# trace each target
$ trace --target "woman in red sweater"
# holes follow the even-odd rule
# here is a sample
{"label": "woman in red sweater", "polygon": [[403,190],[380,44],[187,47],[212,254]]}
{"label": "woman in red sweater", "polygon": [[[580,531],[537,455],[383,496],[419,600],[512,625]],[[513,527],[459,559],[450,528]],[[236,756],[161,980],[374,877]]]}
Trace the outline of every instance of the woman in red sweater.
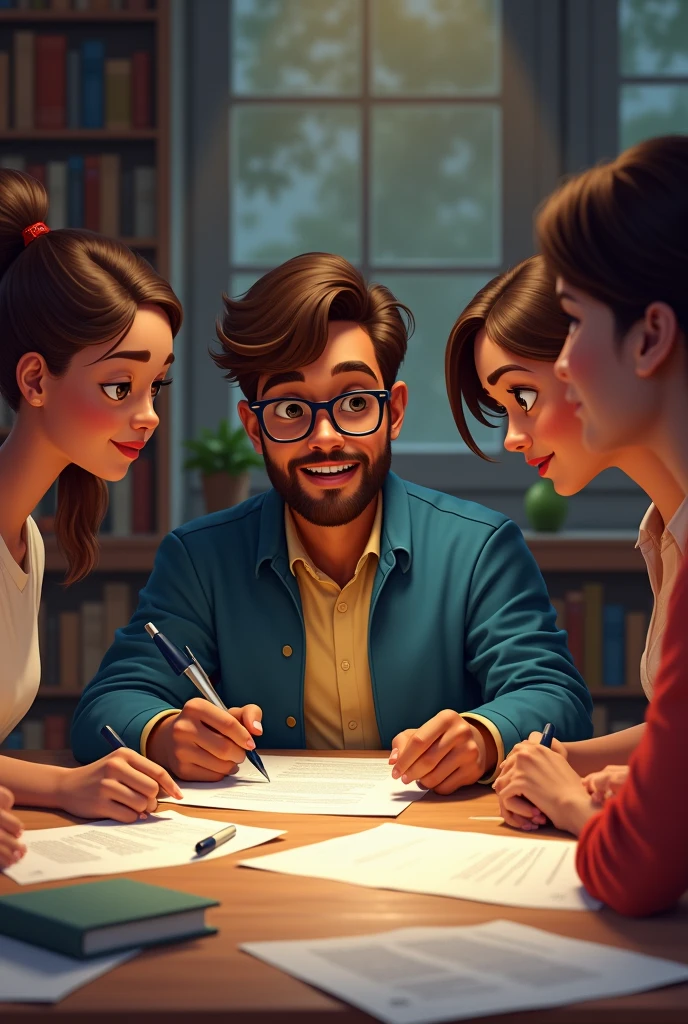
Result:
{"label": "woman in red sweater", "polygon": [[[569,181],[545,203],[536,224],[543,254],[554,275],[562,308],[570,319],[569,334],[555,368],[582,423],[584,444],[596,453],[642,443],[662,460],[686,494],[688,487],[688,431],[685,426],[688,385],[688,136],[654,138]],[[688,722],[688,563],[684,563],[674,587],[653,703],[647,708],[645,733],[630,762],[628,781],[601,809],[563,756],[532,741],[517,745],[505,760],[495,785],[503,810],[531,818],[531,828],[546,814],[556,826],[580,835],[576,866],[587,891],[620,912],[632,915],[650,914],[670,907],[688,888],[688,825],[675,794],[682,794]]]}

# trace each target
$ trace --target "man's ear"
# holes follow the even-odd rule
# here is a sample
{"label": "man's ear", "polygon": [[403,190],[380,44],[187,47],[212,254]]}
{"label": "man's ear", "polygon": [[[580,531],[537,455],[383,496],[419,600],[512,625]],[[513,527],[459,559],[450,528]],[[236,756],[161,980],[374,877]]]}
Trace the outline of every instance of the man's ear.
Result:
{"label": "man's ear", "polygon": [[653,302],[646,309],[643,319],[631,329],[635,372],[638,377],[645,379],[651,377],[665,366],[676,350],[676,346],[681,340],[681,331],[674,311],[669,304],[662,302]]}
{"label": "man's ear", "polygon": [[391,387],[390,412],[390,435],[392,440],[395,440],[400,434],[404,419],[405,412],[408,401],[408,388],[404,381],[398,381]]}
{"label": "man's ear", "polygon": [[45,400],[45,383],[49,373],[44,357],[35,351],[22,354],[17,364],[16,371],[16,381],[22,395],[29,405],[38,407],[43,405]]}
{"label": "man's ear", "polygon": [[250,408],[248,403],[245,399],[238,403],[237,409],[245,430],[256,452],[261,455],[263,454],[262,440],[260,427],[258,419],[254,412]]}

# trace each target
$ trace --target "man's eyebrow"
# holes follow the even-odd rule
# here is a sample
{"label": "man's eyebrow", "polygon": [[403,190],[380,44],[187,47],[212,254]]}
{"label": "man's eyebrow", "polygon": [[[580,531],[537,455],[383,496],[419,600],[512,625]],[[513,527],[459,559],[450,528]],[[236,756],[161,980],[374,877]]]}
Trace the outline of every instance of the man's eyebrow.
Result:
{"label": "man's eyebrow", "polygon": [[278,372],[269,376],[262,390],[262,395],[265,396],[266,392],[270,389],[281,384],[296,382],[305,382],[305,376],[298,370]]}
{"label": "man's eyebrow", "polygon": [[493,385],[498,381],[501,376],[507,372],[514,370],[524,372],[534,372],[516,364],[505,364],[488,375],[487,380],[488,384]]}
{"label": "man's eyebrow", "polygon": [[334,376],[341,373],[354,372],[361,372],[371,376],[377,381],[377,375],[368,364],[362,361],[347,361],[336,364],[331,371],[331,375]]}

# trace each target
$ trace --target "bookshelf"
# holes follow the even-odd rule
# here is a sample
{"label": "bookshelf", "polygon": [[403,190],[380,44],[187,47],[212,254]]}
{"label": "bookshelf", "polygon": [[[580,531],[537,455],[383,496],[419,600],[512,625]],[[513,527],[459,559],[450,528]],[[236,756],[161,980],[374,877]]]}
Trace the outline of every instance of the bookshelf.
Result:
{"label": "bookshelf", "polygon": [[[116,236],[151,262],[165,278],[169,273],[170,35],[170,0],[0,0],[0,166],[14,166],[43,177],[51,200],[49,224],[82,227]],[[111,509],[101,534],[100,561],[93,574],[66,590],[61,583],[66,564],[49,529],[54,495],[36,513],[45,540],[46,566],[40,624],[44,678],[35,704],[27,717],[26,735],[6,743],[5,747],[50,748],[68,745],[68,727],[88,669],[106,649],[105,634],[126,623],[152,567],[158,545],[169,528],[169,408],[164,388],[156,404],[161,420],[154,437],[145,508],[139,501],[138,527],[135,511],[113,523],[114,510],[125,510],[140,498],[131,468],[125,485],[115,484],[111,492]],[[97,224],[86,223],[88,197],[86,179],[89,167],[97,167]],[[0,444],[7,436],[12,418],[0,399]],[[106,178],[104,155],[117,170]],[[85,94],[100,96],[96,113]],[[60,619],[67,630],[60,646]],[[100,651],[94,634],[100,620]],[[82,180],[69,177],[81,167]],[[56,163],[65,165],[60,177],[55,170]],[[100,61],[94,70],[93,51]],[[91,191],[91,222],[94,209]]]}

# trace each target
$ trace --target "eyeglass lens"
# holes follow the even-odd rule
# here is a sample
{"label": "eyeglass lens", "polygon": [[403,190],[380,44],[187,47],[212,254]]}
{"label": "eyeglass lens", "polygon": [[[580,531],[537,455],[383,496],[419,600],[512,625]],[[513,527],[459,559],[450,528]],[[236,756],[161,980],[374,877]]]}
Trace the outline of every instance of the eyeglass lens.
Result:
{"label": "eyeglass lens", "polygon": [[[292,440],[302,437],[310,431],[312,420],[312,411],[306,402],[288,398],[264,407],[264,420],[266,431],[275,438],[281,440]],[[362,392],[341,397],[334,405],[332,417],[335,427],[344,431],[355,434],[363,434],[377,427],[380,414],[380,405],[377,396]]]}

